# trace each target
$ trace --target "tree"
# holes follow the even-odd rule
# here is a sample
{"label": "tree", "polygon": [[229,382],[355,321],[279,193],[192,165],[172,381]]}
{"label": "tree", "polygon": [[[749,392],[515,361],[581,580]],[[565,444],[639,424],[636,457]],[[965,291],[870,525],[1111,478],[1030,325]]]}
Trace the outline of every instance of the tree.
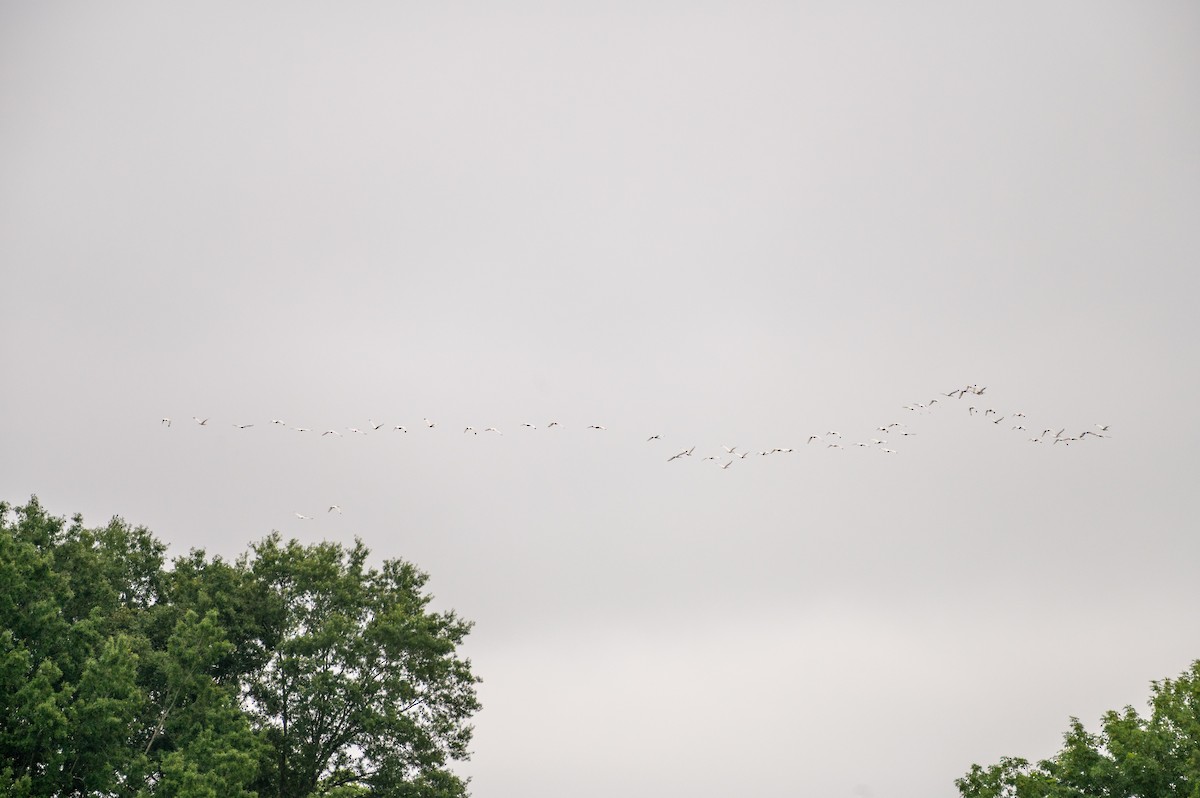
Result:
{"label": "tree", "polygon": [[328,543],[306,547],[273,534],[232,564],[195,550],[166,566],[164,545],[146,530],[115,518],[105,527],[87,529],[77,515],[69,524],[46,513],[34,496],[23,508],[0,502],[0,795],[231,798],[325,796],[464,796],[466,785],[446,768],[448,760],[465,758],[472,730],[467,721],[478,708],[470,663],[455,653],[471,626],[451,612],[431,612],[425,574],[401,559],[371,569],[361,541],[348,549]]}
{"label": "tree", "polygon": [[254,556],[239,563],[254,577],[254,588],[265,597],[273,655],[249,678],[245,692],[273,750],[256,783],[262,796],[303,796],[352,785],[369,786],[376,795],[465,795],[465,785],[444,769],[448,760],[465,758],[472,731],[466,720],[479,708],[469,661],[458,658],[455,651],[472,626],[451,612],[437,613],[427,609],[431,597],[421,591],[428,577],[406,561],[387,560],[379,570],[366,567],[368,551],[359,540],[348,550],[330,542],[307,547],[272,536],[252,547]]}
{"label": "tree", "polygon": [[1089,733],[1077,718],[1071,718],[1061,752],[1032,766],[1026,759],[1006,757],[986,769],[976,764],[956,784],[962,798],[1084,798],[1089,795],[1110,798],[1200,798],[1200,659],[1177,678],[1152,683],[1151,714],[1145,719],[1132,708],[1104,713],[1099,734]]}

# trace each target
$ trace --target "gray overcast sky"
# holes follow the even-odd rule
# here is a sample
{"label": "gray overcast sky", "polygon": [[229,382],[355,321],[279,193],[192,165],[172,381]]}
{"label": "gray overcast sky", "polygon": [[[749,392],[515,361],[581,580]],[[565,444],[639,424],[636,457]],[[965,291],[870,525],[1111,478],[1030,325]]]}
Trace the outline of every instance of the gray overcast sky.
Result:
{"label": "gray overcast sky", "polygon": [[[1200,9],[1193,3],[688,3],[5,3],[0,6],[0,351],[8,378],[0,395],[0,496],[102,523],[115,513],[152,529],[180,554],[193,545],[231,556],[273,529],[307,540],[361,536],[379,557],[407,557],[429,572],[438,603],[478,622],[467,649],[483,679],[473,760],[460,766],[478,796],[947,796],[972,762],[1053,753],[1068,719],[1146,700],[1150,680],[1179,673],[1200,651],[1195,633],[1199,414]],[[1112,437],[1063,446],[1027,441],[1046,427],[1077,432],[1110,423]],[[708,461],[723,445],[790,452]],[[983,397],[938,397],[969,382],[989,386]],[[843,450],[807,438],[841,430]],[[902,421],[908,438],[874,429]],[[370,418],[389,426],[360,437]]]}

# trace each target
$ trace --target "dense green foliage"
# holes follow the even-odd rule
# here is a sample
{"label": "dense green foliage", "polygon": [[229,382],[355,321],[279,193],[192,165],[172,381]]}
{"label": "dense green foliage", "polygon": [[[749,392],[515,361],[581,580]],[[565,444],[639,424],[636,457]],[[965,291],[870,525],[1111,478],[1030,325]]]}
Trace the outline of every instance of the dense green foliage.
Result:
{"label": "dense green foliage", "polygon": [[423,589],[427,576],[409,564],[395,559],[372,569],[361,541],[348,548],[328,542],[305,547],[272,534],[233,563],[197,550],[167,563],[165,546],[143,528],[132,528],[119,518],[95,530],[48,515],[34,497],[22,508],[0,503],[0,794],[10,796],[179,796],[189,798],[297,798],[304,796],[464,796],[466,785],[446,768],[450,760],[467,758],[471,715],[479,708],[470,663],[455,654],[471,626],[451,612],[432,612]]}
{"label": "dense green foliage", "polygon": [[1072,717],[1069,730],[1064,734],[1064,748],[1052,758],[1032,765],[1027,760],[1007,757],[987,769],[975,764],[968,774],[955,782],[963,798],[1089,798],[1094,795],[1109,798],[1200,798],[1200,660],[1176,679],[1152,683],[1151,715],[1144,719],[1131,707],[1105,713],[1098,735],[1087,732],[1078,719]]}

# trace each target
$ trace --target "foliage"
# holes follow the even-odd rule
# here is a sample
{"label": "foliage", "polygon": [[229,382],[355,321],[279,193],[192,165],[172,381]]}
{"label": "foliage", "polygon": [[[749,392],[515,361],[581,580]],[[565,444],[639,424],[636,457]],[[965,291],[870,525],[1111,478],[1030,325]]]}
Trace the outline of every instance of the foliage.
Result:
{"label": "foliage", "polygon": [[272,536],[253,547],[253,556],[240,562],[266,590],[266,635],[275,642],[271,657],[248,681],[246,690],[274,754],[259,783],[262,794],[312,794],[351,784],[366,784],[393,795],[422,775],[443,768],[449,758],[465,758],[471,730],[464,722],[478,709],[469,664],[453,654],[471,627],[451,613],[431,613],[427,608],[429,597],[421,592],[427,577],[408,563],[387,561],[381,570],[366,568],[368,551],[359,541],[348,551],[329,543],[307,547]]}
{"label": "foliage", "polygon": [[1104,713],[1099,734],[1090,734],[1076,717],[1071,719],[1061,752],[1032,766],[1026,759],[1004,758],[986,769],[976,764],[956,784],[962,798],[1084,798],[1091,795],[1112,798],[1200,798],[1200,659],[1177,678],[1152,683],[1151,715],[1144,719],[1132,708]]}
{"label": "foliage", "polygon": [[369,568],[367,548],[324,543],[306,547],[272,534],[232,564],[195,549],[167,564],[165,546],[146,530],[116,518],[102,528],[87,529],[78,515],[69,524],[48,514],[34,496],[23,508],[0,502],[0,794],[15,797],[102,795],[136,797],[227,798],[327,796],[465,796],[465,784],[447,769],[449,761],[465,759],[472,731],[467,720],[479,709],[470,663],[455,653],[471,627],[453,613],[430,611],[425,574],[400,559]]}

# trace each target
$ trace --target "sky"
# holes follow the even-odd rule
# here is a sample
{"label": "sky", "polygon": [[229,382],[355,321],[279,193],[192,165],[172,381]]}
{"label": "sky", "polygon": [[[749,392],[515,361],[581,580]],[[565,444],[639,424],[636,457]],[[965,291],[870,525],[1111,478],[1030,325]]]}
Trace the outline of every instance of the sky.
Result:
{"label": "sky", "polygon": [[1200,269],[1200,8],[1188,2],[944,3],[514,3],[4,3],[0,8],[0,332],[0,496],[101,525],[115,514],[152,530],[178,555],[195,546],[231,558],[274,530],[303,541],[363,539],[377,559],[403,557],[428,572],[435,603],[476,622],[464,650],[482,680],[472,759],[455,767],[479,798],[618,795],[947,797],[972,763],[1053,754],[1072,715],[1094,728],[1103,710],[1145,705],[1150,681],[1178,674],[1200,655],[1195,629],[1200,368]]}

